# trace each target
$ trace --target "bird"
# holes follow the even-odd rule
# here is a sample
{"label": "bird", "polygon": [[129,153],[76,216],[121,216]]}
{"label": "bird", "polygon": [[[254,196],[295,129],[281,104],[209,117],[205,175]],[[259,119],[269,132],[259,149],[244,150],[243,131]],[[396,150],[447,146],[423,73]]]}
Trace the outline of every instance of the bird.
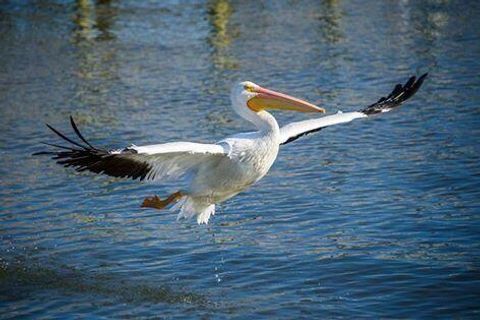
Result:
{"label": "bird", "polygon": [[56,148],[35,153],[34,155],[50,155],[57,163],[66,167],[73,167],[79,172],[88,171],[115,177],[151,181],[158,183],[170,180],[178,181],[180,188],[163,199],[156,195],[146,197],[141,204],[142,208],[164,209],[168,207],[178,213],[177,219],[187,219],[195,217],[198,224],[207,224],[211,216],[215,214],[215,206],[229,199],[250,187],[265,176],[276,159],[281,146],[293,142],[301,137],[318,131],[327,127],[352,121],[391,111],[413,96],[422,85],[428,74],[426,73],[419,77],[411,76],[405,84],[397,84],[389,95],[357,111],[335,113],[301,121],[293,122],[280,127],[270,110],[282,110],[302,112],[325,113],[325,109],[301,99],[268,89],[249,81],[240,82],[234,85],[230,92],[231,106],[236,113],[255,127],[255,131],[236,134],[211,144],[188,142],[172,142],[141,146],[131,145],[121,149],[107,149],[94,146],[84,138],[71,115],[70,123],[77,140],[68,137],[47,123],[47,127],[69,145],[48,143],[43,144]]}

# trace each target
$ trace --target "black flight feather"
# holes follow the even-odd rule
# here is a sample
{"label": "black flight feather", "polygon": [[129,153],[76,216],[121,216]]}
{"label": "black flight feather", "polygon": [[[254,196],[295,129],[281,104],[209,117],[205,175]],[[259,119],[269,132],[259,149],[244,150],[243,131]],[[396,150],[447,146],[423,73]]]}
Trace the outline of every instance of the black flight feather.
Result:
{"label": "black flight feather", "polygon": [[140,159],[132,157],[137,153],[135,150],[127,148],[117,153],[113,153],[107,150],[96,148],[84,138],[72,117],[70,117],[70,123],[74,131],[78,137],[85,145],[84,145],[69,138],[51,126],[47,124],[47,127],[64,140],[76,147],[58,145],[44,142],[43,144],[57,148],[62,149],[62,151],[43,151],[32,154],[35,155],[51,155],[54,160],[65,167],[74,167],[77,172],[90,171],[99,174],[104,174],[116,177],[138,179],[143,180],[148,175],[150,178],[152,171],[152,165]]}
{"label": "black flight feather", "polygon": [[380,98],[377,102],[370,105],[360,111],[361,112],[367,115],[370,115],[387,111],[400,105],[415,94],[421,86],[428,73],[426,73],[421,76],[417,80],[415,76],[410,77],[408,81],[402,86],[401,84],[397,84],[392,91],[386,98],[384,97]]}
{"label": "black flight feather", "polygon": [[71,125],[78,137],[90,147],[90,148],[95,149],[83,136],[78,129],[76,125],[72,116],[70,116],[70,121]]}

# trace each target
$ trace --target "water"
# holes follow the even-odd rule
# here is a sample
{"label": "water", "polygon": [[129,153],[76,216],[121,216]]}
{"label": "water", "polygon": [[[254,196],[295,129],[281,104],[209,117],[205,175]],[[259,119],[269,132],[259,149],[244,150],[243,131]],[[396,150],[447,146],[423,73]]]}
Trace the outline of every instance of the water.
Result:
{"label": "water", "polygon": [[[4,1],[0,6],[0,202],[0,318],[150,318],[400,318],[478,318],[480,286],[480,112],[480,3],[476,1],[207,1]],[[73,115],[92,142],[101,146],[121,147],[129,143],[144,144],[181,140],[211,142],[249,127],[229,109],[228,89],[235,81],[248,80],[316,102],[330,111],[359,109],[389,92],[395,83],[427,71],[431,74],[416,97],[396,112],[327,129],[285,146],[268,176],[248,191],[217,207],[217,214],[208,226],[176,222],[173,214],[140,210],[139,205],[145,196],[166,194],[175,182],[159,186],[76,173],[30,153],[42,150],[40,142],[54,138],[42,123],[47,122],[67,132],[69,115]],[[275,113],[281,123],[306,118],[305,114]]]}

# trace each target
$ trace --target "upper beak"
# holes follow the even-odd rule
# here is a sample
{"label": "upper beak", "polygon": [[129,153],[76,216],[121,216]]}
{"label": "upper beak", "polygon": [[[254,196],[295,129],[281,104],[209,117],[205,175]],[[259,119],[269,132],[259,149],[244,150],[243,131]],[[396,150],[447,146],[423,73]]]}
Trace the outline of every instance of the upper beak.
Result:
{"label": "upper beak", "polygon": [[258,94],[252,98],[248,100],[247,104],[250,109],[256,112],[264,109],[268,109],[289,110],[303,112],[318,112],[325,113],[325,109],[321,108],[303,100],[281,93],[271,90],[260,87],[254,91]]}

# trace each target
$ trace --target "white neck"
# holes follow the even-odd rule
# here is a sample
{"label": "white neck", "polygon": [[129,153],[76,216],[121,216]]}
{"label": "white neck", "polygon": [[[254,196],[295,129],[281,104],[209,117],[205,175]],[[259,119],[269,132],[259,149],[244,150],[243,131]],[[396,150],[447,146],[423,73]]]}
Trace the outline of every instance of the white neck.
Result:
{"label": "white neck", "polygon": [[263,133],[279,133],[279,127],[277,122],[275,118],[271,114],[264,110],[258,111],[260,112],[255,112],[251,110],[247,107],[243,101],[236,101],[232,99],[232,105],[234,110],[238,114],[244,119],[255,125],[258,130]]}
{"label": "white neck", "polygon": [[263,110],[256,113],[252,112],[254,116],[252,120],[246,119],[248,120],[255,124],[258,130],[264,132],[268,132],[279,133],[279,126],[276,120],[273,115],[272,115],[268,112],[264,110]]}

